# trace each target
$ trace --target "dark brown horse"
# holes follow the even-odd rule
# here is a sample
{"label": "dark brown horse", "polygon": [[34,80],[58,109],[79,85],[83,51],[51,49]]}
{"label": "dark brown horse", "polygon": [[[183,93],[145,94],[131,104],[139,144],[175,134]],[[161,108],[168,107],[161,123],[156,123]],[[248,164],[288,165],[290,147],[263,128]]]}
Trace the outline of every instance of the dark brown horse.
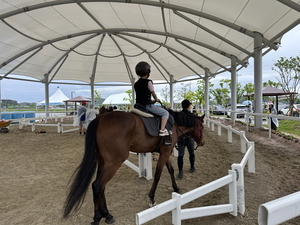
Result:
{"label": "dark brown horse", "polygon": [[168,146],[164,145],[161,136],[153,137],[148,134],[140,117],[133,113],[114,111],[115,112],[106,113],[99,116],[89,124],[86,134],[85,145],[85,152],[82,162],[74,173],[76,175],[65,203],[63,217],[65,218],[79,209],[84,200],[85,194],[98,165],[96,180],[92,183],[94,207],[94,220],[93,225],[98,225],[103,217],[106,223],[110,224],[115,221],[113,217],[109,212],[106,205],[105,192],[105,187],[108,182],[115,174],[124,161],[128,158],[130,152],[141,153],[152,152],[155,148],[160,154],[157,164],[153,182],[149,195],[151,205],[155,205],[155,192],[162,173],[163,166],[166,165],[171,178],[173,188],[175,192],[179,192],[174,175],[174,170],[169,159],[170,156],[179,136],[188,133],[195,140],[198,145],[204,145],[203,133],[203,123],[204,115],[200,117],[191,114],[190,116],[193,126],[178,125],[175,117],[175,123],[172,130],[172,144]]}

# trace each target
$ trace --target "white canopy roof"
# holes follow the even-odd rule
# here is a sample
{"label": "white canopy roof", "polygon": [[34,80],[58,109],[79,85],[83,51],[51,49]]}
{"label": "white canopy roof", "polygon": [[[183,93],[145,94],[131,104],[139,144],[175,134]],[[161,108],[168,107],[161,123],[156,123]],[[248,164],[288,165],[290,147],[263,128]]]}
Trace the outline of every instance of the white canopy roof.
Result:
{"label": "white canopy roof", "polygon": [[[50,96],[49,100],[49,104],[52,105],[63,105],[65,104],[64,101],[69,99],[60,89],[58,86],[57,89],[55,93],[51,96]],[[38,102],[37,105],[45,105],[45,100]]]}
{"label": "white canopy roof", "polygon": [[254,37],[257,32],[263,35],[263,45],[258,47],[268,50],[277,48],[283,34],[300,23],[299,14],[300,9],[299,0],[233,0],[226,1],[212,0],[170,0],[166,1],[156,0],[75,0],[0,0],[0,74],[1,78],[22,79],[13,75],[22,75],[40,82],[74,83],[78,81],[96,86],[104,82],[120,82],[131,85],[136,79],[134,67],[140,61],[148,61],[152,67],[151,79],[165,83],[174,82],[190,76],[203,77],[207,68],[211,77],[223,71],[227,71],[231,63],[231,57],[237,57],[237,65],[243,66],[247,65],[247,59],[253,56],[254,48]]}
{"label": "white canopy roof", "polygon": [[[105,105],[130,105],[129,97],[127,93],[122,93],[118,94],[113,94],[107,97],[102,104]],[[162,102],[164,99],[164,98],[161,92],[156,92],[158,99],[160,99]],[[180,100],[175,97],[174,102],[176,103],[180,103],[183,99]]]}

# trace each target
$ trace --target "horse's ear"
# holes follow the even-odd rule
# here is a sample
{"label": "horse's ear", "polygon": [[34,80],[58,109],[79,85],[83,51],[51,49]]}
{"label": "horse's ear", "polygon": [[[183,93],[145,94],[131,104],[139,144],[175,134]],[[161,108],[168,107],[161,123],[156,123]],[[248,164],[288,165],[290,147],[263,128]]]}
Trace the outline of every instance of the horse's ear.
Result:
{"label": "horse's ear", "polygon": [[200,118],[203,122],[205,115],[204,113],[201,117],[200,115]]}

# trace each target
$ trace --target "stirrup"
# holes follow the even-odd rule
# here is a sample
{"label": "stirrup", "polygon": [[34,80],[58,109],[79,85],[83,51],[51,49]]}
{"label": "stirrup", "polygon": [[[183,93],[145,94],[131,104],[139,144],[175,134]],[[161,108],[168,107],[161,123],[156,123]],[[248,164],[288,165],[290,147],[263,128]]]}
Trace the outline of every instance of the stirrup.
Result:
{"label": "stirrup", "polygon": [[165,146],[169,146],[172,145],[172,139],[170,135],[168,136],[164,136],[163,139],[163,143]]}

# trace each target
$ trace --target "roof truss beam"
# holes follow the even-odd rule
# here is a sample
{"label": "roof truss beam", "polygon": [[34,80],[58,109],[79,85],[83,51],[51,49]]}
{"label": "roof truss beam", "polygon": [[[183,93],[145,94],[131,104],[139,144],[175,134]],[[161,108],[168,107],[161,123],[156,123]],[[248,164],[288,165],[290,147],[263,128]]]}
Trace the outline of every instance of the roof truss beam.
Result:
{"label": "roof truss beam", "polygon": [[[154,59],[166,72],[170,77],[170,74],[168,70],[160,63],[159,64],[159,60],[156,59],[152,54],[145,50],[140,46],[134,42],[126,38],[121,35],[116,34],[116,36],[126,41],[135,46],[141,50],[142,50],[142,54],[143,53],[145,52],[148,56],[150,59]],[[160,71],[161,74],[167,82],[169,82],[164,75],[159,69],[160,68],[156,68]]]}

